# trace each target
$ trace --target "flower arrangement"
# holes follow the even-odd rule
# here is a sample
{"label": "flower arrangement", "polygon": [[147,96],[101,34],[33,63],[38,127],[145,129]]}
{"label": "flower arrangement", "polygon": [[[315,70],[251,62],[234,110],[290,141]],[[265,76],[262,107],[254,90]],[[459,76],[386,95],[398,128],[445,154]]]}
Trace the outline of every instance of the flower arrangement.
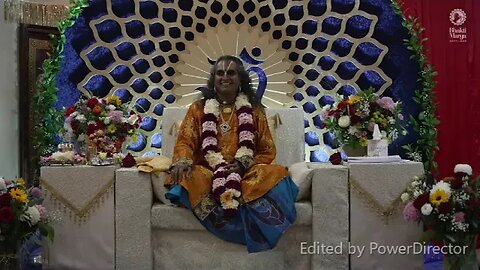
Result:
{"label": "flower arrangement", "polygon": [[[345,98],[339,102],[332,105],[328,105],[324,108],[325,112],[323,115],[324,125],[329,130],[334,133],[337,142],[342,145],[347,145],[352,147],[367,146],[368,140],[372,138],[375,124],[379,126],[383,139],[385,139],[390,143],[397,138],[401,127],[398,122],[404,119],[401,113],[401,102],[394,102],[392,98],[386,96],[380,97],[374,93],[372,87],[370,89]],[[407,132],[402,129],[403,136]]]}
{"label": "flower arrangement", "polygon": [[[217,135],[217,127],[219,120],[220,112],[218,100],[210,99],[206,101],[204,109],[204,115],[202,119],[202,152],[207,162],[214,172],[213,177],[212,190],[215,198],[221,205],[227,215],[233,215],[237,210],[239,206],[239,199],[241,196],[241,175],[234,172],[227,174],[225,167],[227,163],[218,148]],[[235,154],[235,158],[239,159],[247,157],[253,160],[254,146],[254,133],[255,128],[253,124],[252,107],[247,98],[244,94],[239,94],[236,100],[235,105],[239,122],[239,148]]]}
{"label": "flower arrangement", "polygon": [[118,96],[113,95],[106,98],[100,99],[94,97],[86,99],[80,99],[76,104],[65,111],[65,119],[63,128],[64,132],[64,136],[66,140],[75,140],[79,142],[89,141],[88,145],[96,147],[97,152],[104,153],[109,157],[120,151],[124,142],[126,141],[127,137],[131,137],[134,142],[136,138],[135,130],[141,125],[142,118],[129,109],[121,100]]}
{"label": "flower arrangement", "polygon": [[12,180],[0,178],[0,256],[11,255],[16,253],[22,243],[38,230],[41,235],[53,241],[53,228],[48,224],[49,220],[46,209],[42,204],[43,200],[43,194],[42,190],[36,187],[27,188],[25,181],[21,178],[17,180]]}
{"label": "flower arrangement", "polygon": [[[450,245],[453,246],[470,246],[474,253],[475,251],[474,239],[476,235],[480,233],[480,177],[472,178],[472,169],[469,165],[463,164],[457,164],[454,170],[454,177],[447,177],[439,181],[434,180],[428,181],[425,176],[415,178],[407,188],[406,192],[402,194],[401,199],[406,205],[403,212],[405,221],[422,222],[425,229],[422,238],[422,242],[431,242],[438,246]],[[456,265],[453,269],[459,269]]]}

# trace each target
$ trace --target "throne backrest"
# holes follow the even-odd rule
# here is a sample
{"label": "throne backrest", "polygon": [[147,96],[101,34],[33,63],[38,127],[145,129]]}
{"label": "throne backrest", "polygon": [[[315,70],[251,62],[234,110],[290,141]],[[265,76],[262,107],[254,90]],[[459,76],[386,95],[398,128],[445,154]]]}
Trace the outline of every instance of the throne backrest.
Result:
{"label": "throne backrest", "polygon": [[[266,108],[266,112],[271,132],[275,140],[277,152],[275,163],[287,166],[304,161],[305,152],[304,129],[304,119],[303,110],[296,108]],[[162,137],[162,153],[164,156],[171,157],[173,153],[173,148],[176,142],[176,136],[178,132],[179,124],[183,119],[187,111],[186,107],[171,107],[164,110],[162,125],[163,134]]]}

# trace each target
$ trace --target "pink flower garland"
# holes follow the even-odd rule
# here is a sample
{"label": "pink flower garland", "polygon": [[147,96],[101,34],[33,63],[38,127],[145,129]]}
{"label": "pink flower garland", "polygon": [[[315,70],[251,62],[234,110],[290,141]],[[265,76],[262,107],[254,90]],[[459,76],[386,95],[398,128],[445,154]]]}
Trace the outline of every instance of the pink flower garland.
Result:
{"label": "pink flower garland", "polygon": [[[224,167],[228,165],[218,148],[217,131],[218,120],[220,115],[219,104],[217,100],[213,99],[206,100],[204,111],[204,115],[202,118],[202,132],[201,136],[202,142],[202,153],[210,166],[214,172],[213,177],[212,189],[215,199],[221,203],[223,209],[225,209],[226,213],[232,215],[237,211],[239,204],[238,199],[241,195],[241,181],[242,177],[237,173],[231,173],[227,175],[226,171]],[[247,98],[244,94],[239,94],[235,103],[239,125],[239,148],[235,156],[236,158],[246,156],[253,158],[254,148],[255,150],[254,137],[253,112],[252,107]]]}

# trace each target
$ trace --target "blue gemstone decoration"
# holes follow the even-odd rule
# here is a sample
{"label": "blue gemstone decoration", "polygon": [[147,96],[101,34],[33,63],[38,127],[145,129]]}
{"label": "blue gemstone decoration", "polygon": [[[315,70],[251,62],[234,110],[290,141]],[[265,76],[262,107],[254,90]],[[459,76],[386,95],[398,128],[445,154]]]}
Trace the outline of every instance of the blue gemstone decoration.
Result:
{"label": "blue gemstone decoration", "polygon": [[168,90],[169,90],[173,89],[174,85],[173,82],[169,81],[168,81],[164,83],[164,88]]}
{"label": "blue gemstone decoration", "polygon": [[308,3],[307,7],[308,9],[308,14],[314,16],[319,16],[323,15],[326,11],[326,1],[324,0],[310,0]]}
{"label": "blue gemstone decoration", "polygon": [[322,106],[322,107],[327,105],[331,105],[335,103],[335,99],[331,96],[329,95],[325,95],[321,97],[319,101],[320,106]]}
{"label": "blue gemstone decoration", "polygon": [[308,65],[309,65],[315,62],[315,56],[313,54],[309,53],[305,53],[302,59],[302,63],[303,62]]}
{"label": "blue gemstone decoration", "polygon": [[379,48],[374,44],[370,42],[364,42],[359,45],[356,50],[353,57],[359,62],[364,65],[371,65],[375,63],[383,50]]}
{"label": "blue gemstone decoration", "polygon": [[127,35],[133,39],[137,39],[143,37],[145,34],[145,29],[144,25],[141,21],[135,20],[128,22],[125,24]]}
{"label": "blue gemstone decoration", "polygon": [[368,33],[370,29],[372,21],[364,16],[356,15],[348,19],[346,29],[346,33],[351,36],[359,39],[365,37]]}
{"label": "blue gemstone decoration", "polygon": [[297,79],[295,82],[295,86],[299,88],[303,87],[305,84],[305,82],[301,79]]}
{"label": "blue gemstone decoration", "polygon": [[139,93],[143,93],[147,90],[148,86],[148,84],[144,79],[140,78],[137,78],[131,85],[132,89],[136,92]]}
{"label": "blue gemstone decoration", "polygon": [[333,66],[335,63],[335,59],[329,56],[322,56],[319,61],[318,65],[320,66],[322,70],[330,70]]}
{"label": "blue gemstone decoration", "polygon": [[117,40],[122,37],[121,27],[120,27],[119,23],[113,20],[107,20],[95,25],[97,29],[99,37],[101,40],[107,43],[111,43]]}
{"label": "blue gemstone decoration", "polygon": [[322,24],[322,32],[323,32],[330,35],[334,35],[338,34],[341,28],[341,25],[342,19],[341,19],[334,17],[329,17],[325,19]]}
{"label": "blue gemstone decoration", "polygon": [[346,14],[352,11],[355,6],[355,0],[332,0],[332,11],[342,14]]}
{"label": "blue gemstone decoration", "polygon": [[152,103],[145,98],[139,98],[135,103],[135,108],[138,112],[143,113],[147,112],[149,109]]}
{"label": "blue gemstone decoration", "polygon": [[270,16],[271,15],[271,11],[269,7],[270,6],[264,6],[262,7],[261,7],[259,11],[260,15],[262,18],[266,18]]}
{"label": "blue gemstone decoration", "polygon": [[331,90],[335,88],[335,87],[338,83],[335,78],[331,75],[328,75],[323,77],[320,83],[324,89],[329,90]]}
{"label": "blue gemstone decoration", "polygon": [[317,31],[317,21],[313,20],[308,20],[304,22],[302,26],[302,32],[306,34],[312,35],[316,33]]}
{"label": "blue gemstone decoration", "polygon": [[309,79],[311,81],[316,81],[319,76],[319,74],[315,69],[311,69],[307,71],[306,75],[307,79]]}
{"label": "blue gemstone decoration", "polygon": [[135,5],[134,0],[115,0],[117,1],[112,1],[112,12],[118,17],[122,18],[126,18],[135,14]]}
{"label": "blue gemstone decoration", "polygon": [[296,44],[296,48],[300,49],[301,50],[306,49],[308,45],[308,40],[307,40],[304,38],[299,38],[298,40],[297,38]]}
{"label": "blue gemstone decoration", "polygon": [[127,61],[131,59],[135,56],[137,55],[137,53],[133,44],[129,42],[123,42],[115,47],[116,52],[119,58],[125,61]]}
{"label": "blue gemstone decoration", "polygon": [[322,128],[323,122],[320,117],[321,116],[317,115],[313,117],[313,122],[316,128]]}
{"label": "blue gemstone decoration", "polygon": [[131,101],[133,97],[131,93],[128,90],[124,89],[119,89],[115,90],[114,94],[120,98],[122,102],[123,103],[127,103]]}
{"label": "blue gemstone decoration", "polygon": [[338,92],[338,94],[342,95],[346,97],[347,96],[355,95],[357,92],[355,88],[353,86],[349,85],[345,85],[341,86]]}
{"label": "blue gemstone decoration", "polygon": [[152,147],[160,149],[162,146],[162,134],[160,133],[155,133],[152,137],[152,143]]}
{"label": "blue gemstone decoration", "polygon": [[159,37],[164,36],[165,32],[165,29],[163,25],[159,23],[152,23],[154,24],[150,24],[149,28],[150,34],[154,37]]}
{"label": "blue gemstone decoration", "polygon": [[148,62],[144,59],[140,59],[133,63],[133,65],[134,67],[137,72],[141,74],[145,73],[149,70],[150,66]]}
{"label": "blue gemstone decoration", "polygon": [[182,16],[181,21],[182,26],[187,27],[191,27],[193,24],[193,19],[189,16]]}
{"label": "blue gemstone decoration", "polygon": [[318,52],[322,52],[327,48],[328,44],[328,40],[322,37],[318,37],[314,39],[312,46],[312,48]]}
{"label": "blue gemstone decoration", "polygon": [[160,99],[162,97],[163,93],[163,91],[159,88],[155,88],[151,90],[149,95],[154,99]]}
{"label": "blue gemstone decoration", "polygon": [[296,25],[289,25],[288,27],[287,25],[286,32],[288,36],[296,36],[298,32],[298,29]]}
{"label": "blue gemstone decoration", "polygon": [[173,23],[176,22],[177,18],[178,15],[176,10],[173,8],[164,8],[163,11],[163,18],[165,22]]}
{"label": "blue gemstone decoration", "polygon": [[293,95],[293,96],[295,100],[296,101],[300,102],[301,101],[304,99],[303,95],[300,93],[298,92]]}
{"label": "blue gemstone decoration", "polygon": [[93,67],[94,67],[99,70],[104,70],[106,69],[115,61],[111,52],[108,48],[101,46],[96,48],[94,50],[87,54],[87,56],[91,63]]}
{"label": "blue gemstone decoration", "polygon": [[317,97],[320,93],[319,89],[316,86],[312,85],[310,86],[306,89],[306,91],[307,95],[311,97]]}
{"label": "blue gemstone decoration", "polygon": [[144,117],[142,120],[141,127],[143,130],[148,131],[153,131],[155,128],[157,124],[157,120],[151,117]]}
{"label": "blue gemstone decoration", "polygon": [[191,10],[193,6],[193,0],[181,0],[183,1],[179,1],[178,4],[181,10],[186,11],[191,11]]}
{"label": "blue gemstone decoration", "polygon": [[129,68],[127,66],[123,65],[119,65],[113,69],[110,73],[115,81],[122,84],[128,82],[133,75]]}
{"label": "blue gemstone decoration", "polygon": [[153,62],[156,67],[163,67],[161,66],[165,65],[166,61],[165,61],[164,57],[159,55],[160,56],[157,56],[153,58]]}
{"label": "blue gemstone decoration", "polygon": [[299,54],[295,52],[291,52],[289,55],[289,60],[293,62],[297,61],[299,57]]}
{"label": "blue gemstone decoration", "polygon": [[322,150],[313,150],[315,151],[311,151],[310,161],[313,162],[328,162],[329,160],[329,154]]}
{"label": "blue gemstone decoration", "polygon": [[152,1],[143,1],[139,3],[140,5],[140,14],[143,18],[148,19],[153,19],[158,17],[158,6]]}
{"label": "blue gemstone decoration", "polygon": [[158,72],[154,72],[149,75],[149,79],[154,83],[159,83],[162,79],[162,75]]}
{"label": "blue gemstone decoration", "polygon": [[137,136],[137,141],[131,144],[127,147],[127,149],[138,152],[144,150],[147,144],[147,141],[145,137],[142,133],[138,133]]}
{"label": "blue gemstone decoration", "polygon": [[289,10],[289,16],[290,20],[297,21],[302,19],[304,15],[303,6],[292,6]]}
{"label": "blue gemstone decoration", "polygon": [[169,29],[169,33],[170,37],[175,38],[179,38],[181,36],[181,32],[179,28],[177,27],[172,27]]}
{"label": "blue gemstone decoration", "polygon": [[239,7],[239,5],[237,1],[228,1],[227,4],[228,11],[229,9],[231,12],[235,12]]}
{"label": "blue gemstone decoration", "polygon": [[304,112],[305,111],[307,113],[312,113],[316,111],[316,107],[315,104],[309,101],[307,102],[303,105]]}
{"label": "blue gemstone decoration", "polygon": [[371,86],[377,90],[379,90],[383,84],[385,84],[386,81],[375,71],[369,70],[370,71],[365,71],[360,77],[357,82],[357,83],[361,88],[362,89],[367,89]]}
{"label": "blue gemstone decoration", "polygon": [[325,132],[323,135],[323,139],[324,143],[332,148],[336,148],[335,137],[332,132]]}
{"label": "blue gemstone decoration", "polygon": [[159,116],[162,116],[163,114],[163,113],[165,106],[162,104],[157,104],[154,108],[154,113]]}
{"label": "blue gemstone decoration", "polygon": [[345,80],[349,80],[353,78],[357,72],[358,72],[359,68],[355,66],[352,62],[348,61],[347,61],[340,63],[340,64],[335,72],[339,75],[339,77]]}
{"label": "blue gemstone decoration", "polygon": [[304,127],[306,128],[310,127],[309,120],[305,118],[304,119]]}
{"label": "blue gemstone decoration", "polygon": [[275,15],[273,20],[275,25],[278,26],[280,26],[284,25],[284,24],[286,20],[284,14],[279,14]]}
{"label": "blue gemstone decoration", "polygon": [[153,42],[149,40],[145,40],[141,42],[140,43],[140,50],[143,54],[148,55],[154,52],[155,50],[155,46]]}
{"label": "blue gemstone decoration", "polygon": [[110,82],[105,76],[101,75],[96,75],[91,78],[90,78],[85,86],[85,88],[89,91],[94,95],[102,98],[108,95],[109,92],[113,86]]}
{"label": "blue gemstone decoration", "polygon": [[211,5],[210,7],[211,11],[215,13],[215,14],[219,14],[222,10],[223,8],[222,4],[218,1],[214,1]]}
{"label": "blue gemstone decoration", "polygon": [[176,100],[175,96],[173,95],[168,95],[165,100],[166,100],[166,102],[171,104],[172,103]]}
{"label": "blue gemstone decoration", "polygon": [[314,146],[319,144],[319,138],[317,133],[315,132],[310,131],[305,134],[305,139],[306,143],[310,146]]}
{"label": "blue gemstone decoration", "polygon": [[340,38],[334,41],[332,48],[332,52],[341,57],[343,57],[349,54],[352,47],[353,43],[344,38]]}

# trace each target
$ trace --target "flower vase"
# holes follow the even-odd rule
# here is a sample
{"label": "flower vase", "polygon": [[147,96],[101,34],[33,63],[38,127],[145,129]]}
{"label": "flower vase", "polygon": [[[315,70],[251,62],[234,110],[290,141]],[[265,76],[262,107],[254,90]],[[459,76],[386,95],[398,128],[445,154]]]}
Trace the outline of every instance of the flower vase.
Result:
{"label": "flower vase", "polygon": [[454,243],[449,243],[453,246],[460,246],[459,250],[461,250],[460,254],[446,254],[444,257],[444,270],[466,270],[479,269],[477,260],[476,247],[476,238],[474,234],[470,236],[466,236],[463,241],[457,241]]}
{"label": "flower vase", "polygon": [[348,157],[356,157],[367,156],[367,147],[357,145],[353,146],[347,145],[342,146],[343,150]]}

